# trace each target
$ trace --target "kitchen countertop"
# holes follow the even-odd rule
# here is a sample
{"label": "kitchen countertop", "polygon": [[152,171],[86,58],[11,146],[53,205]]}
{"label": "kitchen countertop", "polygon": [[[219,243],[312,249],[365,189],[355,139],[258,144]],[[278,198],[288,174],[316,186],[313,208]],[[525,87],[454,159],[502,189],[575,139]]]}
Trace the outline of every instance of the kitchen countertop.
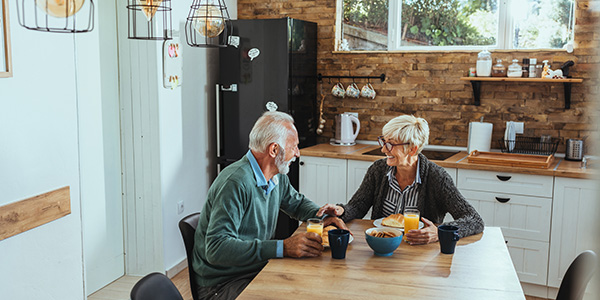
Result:
{"label": "kitchen countertop", "polygon": [[[467,160],[468,152],[462,151],[445,160],[431,160],[440,166],[447,168],[453,168],[505,172],[521,173],[526,174],[589,179],[596,178],[598,174],[597,170],[589,168],[584,169],[580,168],[581,162],[568,161],[561,158],[555,157],[553,162],[549,168],[545,169],[522,167],[498,166],[494,165],[471,163]],[[325,143],[301,149],[301,155],[317,157],[322,157],[357,160],[368,161],[374,161],[383,158],[382,156],[362,154],[376,149],[380,149],[379,145],[359,144],[351,146],[338,146]]]}

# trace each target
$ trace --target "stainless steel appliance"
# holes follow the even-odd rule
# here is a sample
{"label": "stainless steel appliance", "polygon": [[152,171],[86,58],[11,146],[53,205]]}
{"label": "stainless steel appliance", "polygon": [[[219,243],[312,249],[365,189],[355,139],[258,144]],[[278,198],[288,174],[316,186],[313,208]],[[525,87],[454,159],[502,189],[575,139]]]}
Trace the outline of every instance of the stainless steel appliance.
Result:
{"label": "stainless steel appliance", "polygon": [[576,161],[581,161],[583,158],[583,140],[575,139],[567,139],[566,144],[565,160]]}
{"label": "stainless steel appliance", "polygon": [[[316,61],[317,47],[317,24],[290,18],[280,19],[232,20],[232,35],[236,45],[230,45],[219,50],[219,81],[216,87],[216,105],[217,167],[218,172],[239,159],[248,151],[249,134],[255,121],[267,110],[276,110],[286,112],[293,116],[299,137],[299,148],[315,145],[318,122]],[[276,235],[286,237],[297,228],[298,222],[292,220],[284,214],[280,213]],[[298,190],[298,160],[290,166],[289,178],[292,185]],[[281,224],[289,221],[290,227]]]}

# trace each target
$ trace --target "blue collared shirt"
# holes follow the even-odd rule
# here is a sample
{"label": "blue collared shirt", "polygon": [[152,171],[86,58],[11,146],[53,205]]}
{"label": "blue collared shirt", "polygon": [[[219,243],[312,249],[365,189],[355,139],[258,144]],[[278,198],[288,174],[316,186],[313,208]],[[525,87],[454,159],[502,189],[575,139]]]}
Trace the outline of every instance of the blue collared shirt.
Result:
{"label": "blue collared shirt", "polygon": [[[278,183],[278,175],[276,175],[271,179],[267,182],[265,177],[260,168],[256,159],[250,149],[246,155],[251,165],[258,187],[262,187],[265,192],[265,195],[267,195],[275,188]],[[277,240],[277,247],[276,254],[278,258],[283,258],[283,240]]]}

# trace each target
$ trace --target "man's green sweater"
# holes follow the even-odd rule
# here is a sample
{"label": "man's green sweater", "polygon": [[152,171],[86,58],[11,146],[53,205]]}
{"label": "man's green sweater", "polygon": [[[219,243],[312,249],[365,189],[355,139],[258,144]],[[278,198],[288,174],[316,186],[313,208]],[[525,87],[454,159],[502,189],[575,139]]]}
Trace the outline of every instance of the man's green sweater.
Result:
{"label": "man's green sweater", "polygon": [[258,186],[249,160],[245,155],[243,158],[224,169],[215,180],[208,191],[208,195],[204,208],[201,213],[195,236],[195,242],[193,260],[193,267],[196,274],[196,281],[200,287],[213,286],[244,274],[258,271],[266,264],[269,259],[276,257],[277,241],[273,240],[279,208],[291,217],[300,220],[305,220],[316,215],[319,207],[299,193],[290,185],[288,177],[280,174],[276,175],[279,182],[269,194],[265,196],[265,190]]}

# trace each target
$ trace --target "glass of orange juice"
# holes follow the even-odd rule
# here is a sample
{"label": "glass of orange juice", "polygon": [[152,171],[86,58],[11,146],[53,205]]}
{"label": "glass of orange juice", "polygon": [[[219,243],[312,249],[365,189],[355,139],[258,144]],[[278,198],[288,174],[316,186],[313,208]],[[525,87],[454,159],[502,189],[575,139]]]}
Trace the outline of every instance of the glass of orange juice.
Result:
{"label": "glass of orange juice", "polygon": [[420,213],[418,209],[414,208],[406,208],[404,211],[404,235],[405,235],[404,239],[406,240],[406,235],[409,231],[414,229],[418,229],[419,225]]}
{"label": "glass of orange juice", "polygon": [[323,222],[321,219],[317,218],[309,218],[307,221],[307,232],[313,232],[319,235],[320,236],[322,236],[323,226]]}

